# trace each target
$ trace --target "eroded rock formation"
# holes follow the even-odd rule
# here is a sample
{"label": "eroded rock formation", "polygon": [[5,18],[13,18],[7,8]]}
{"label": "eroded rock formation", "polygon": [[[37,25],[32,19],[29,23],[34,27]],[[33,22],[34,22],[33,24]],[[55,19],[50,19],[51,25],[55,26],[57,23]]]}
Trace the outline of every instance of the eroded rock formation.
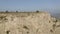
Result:
{"label": "eroded rock formation", "polygon": [[27,12],[24,12],[26,13],[22,12],[20,13],[0,13],[0,34],[57,34],[58,33],[59,34],[60,32],[60,23],[56,18],[50,17],[52,16],[48,13],[44,12],[36,12],[38,13],[34,12],[29,12],[31,13]]}

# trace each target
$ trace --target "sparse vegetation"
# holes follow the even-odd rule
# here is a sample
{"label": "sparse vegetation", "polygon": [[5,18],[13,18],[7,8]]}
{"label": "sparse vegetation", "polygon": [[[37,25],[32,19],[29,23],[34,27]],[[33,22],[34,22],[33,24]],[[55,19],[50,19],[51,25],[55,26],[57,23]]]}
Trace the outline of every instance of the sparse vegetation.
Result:
{"label": "sparse vegetation", "polygon": [[0,24],[2,22],[6,22],[8,19],[7,20],[6,16],[0,16]]}
{"label": "sparse vegetation", "polygon": [[10,31],[6,31],[6,34],[9,34]]}
{"label": "sparse vegetation", "polygon": [[7,17],[5,16],[0,16],[0,18],[1,20]]}
{"label": "sparse vegetation", "polygon": [[29,32],[26,33],[29,34]]}
{"label": "sparse vegetation", "polygon": [[18,12],[17,10],[16,12]]}
{"label": "sparse vegetation", "polygon": [[7,13],[8,13],[8,10],[4,11]]}
{"label": "sparse vegetation", "polygon": [[52,28],[50,31],[51,32],[53,32]]}
{"label": "sparse vegetation", "polygon": [[29,27],[25,26],[22,28],[29,29],[27,28]]}
{"label": "sparse vegetation", "polygon": [[53,24],[53,30],[55,30],[56,24]]}
{"label": "sparse vegetation", "polygon": [[49,23],[51,22],[50,20]]}
{"label": "sparse vegetation", "polygon": [[38,13],[40,11],[37,10],[36,12]]}
{"label": "sparse vegetation", "polygon": [[56,21],[52,21],[54,22],[58,22],[58,20],[54,20]]}

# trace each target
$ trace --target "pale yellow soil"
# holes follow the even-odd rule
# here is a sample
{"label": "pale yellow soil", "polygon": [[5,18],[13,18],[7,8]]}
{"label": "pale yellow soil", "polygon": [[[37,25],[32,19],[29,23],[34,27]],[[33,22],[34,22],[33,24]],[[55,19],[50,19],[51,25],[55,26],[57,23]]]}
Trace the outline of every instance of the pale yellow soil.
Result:
{"label": "pale yellow soil", "polygon": [[0,34],[60,34],[60,23],[57,19],[56,21],[56,18],[51,17],[49,13],[43,12],[37,12],[39,13],[33,12],[29,12],[31,13],[27,12],[16,13],[12,12],[14,13],[0,13]]}

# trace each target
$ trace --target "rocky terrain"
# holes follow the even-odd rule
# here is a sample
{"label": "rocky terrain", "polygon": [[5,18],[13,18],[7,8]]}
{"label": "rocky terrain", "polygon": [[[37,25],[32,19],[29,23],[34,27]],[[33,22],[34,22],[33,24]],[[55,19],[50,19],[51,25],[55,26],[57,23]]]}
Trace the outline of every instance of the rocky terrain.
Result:
{"label": "rocky terrain", "polygon": [[4,12],[0,13],[0,34],[60,34],[60,21],[57,19],[53,17],[51,17],[51,15],[49,13],[45,12],[20,12],[14,13],[16,12],[3,13]]}

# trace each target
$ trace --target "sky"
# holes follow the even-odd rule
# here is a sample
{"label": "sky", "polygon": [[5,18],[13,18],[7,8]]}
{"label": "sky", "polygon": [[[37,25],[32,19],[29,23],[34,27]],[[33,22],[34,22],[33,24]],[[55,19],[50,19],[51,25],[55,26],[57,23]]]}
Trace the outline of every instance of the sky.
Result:
{"label": "sky", "polygon": [[14,11],[18,10],[23,11],[29,11],[42,10],[60,10],[60,0],[0,0],[0,11],[5,10],[10,10]]}

